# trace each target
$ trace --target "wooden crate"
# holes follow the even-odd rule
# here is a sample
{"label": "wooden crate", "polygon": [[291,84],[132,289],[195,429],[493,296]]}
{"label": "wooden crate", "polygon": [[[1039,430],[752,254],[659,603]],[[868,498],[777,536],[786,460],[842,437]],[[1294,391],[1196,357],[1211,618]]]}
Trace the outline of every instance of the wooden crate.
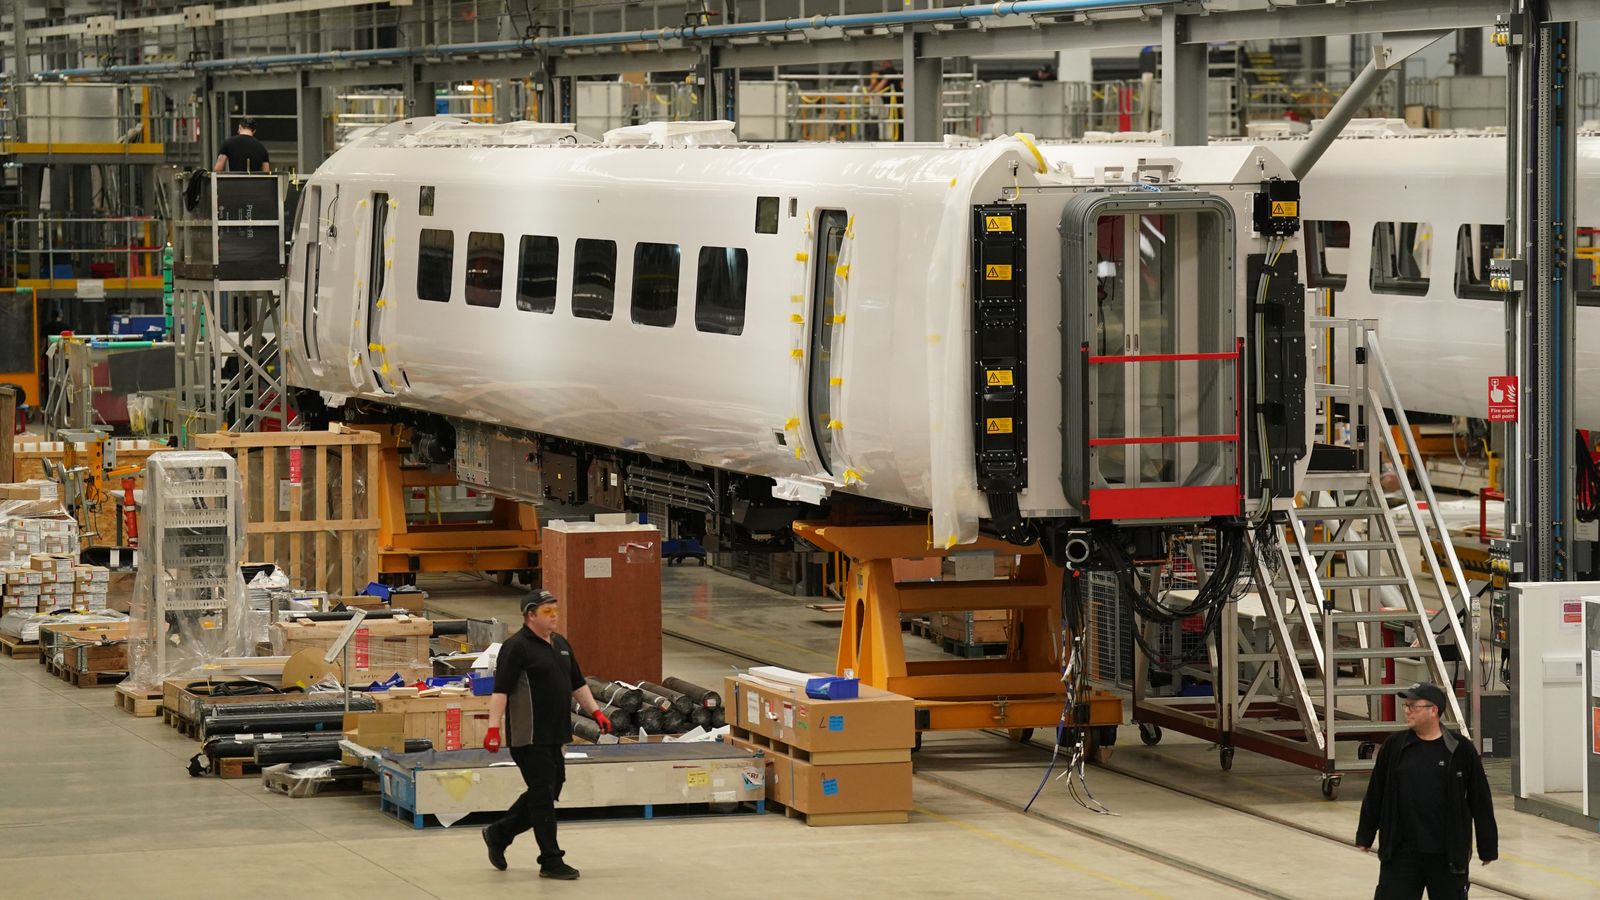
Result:
{"label": "wooden crate", "polygon": [[194,439],[195,449],[225,451],[236,457],[246,518],[246,559],[271,561],[284,570],[295,587],[343,595],[354,595],[378,578],[377,542],[379,523],[376,501],[380,471],[380,437],[376,433],[333,426],[329,431],[198,435]]}
{"label": "wooden crate", "polygon": [[376,695],[379,712],[404,715],[404,737],[430,739],[435,750],[480,749],[489,725],[490,696],[448,696],[421,698],[389,698],[380,693]]}
{"label": "wooden crate", "polygon": [[[15,478],[1,480],[10,481],[49,480],[44,473],[44,461],[49,460],[52,465],[64,464],[65,447],[62,441],[16,440],[14,447],[15,463]],[[118,522],[121,506],[112,502],[105,502],[88,514],[87,521],[80,519],[81,542],[83,546],[111,546],[117,544]],[[124,439],[114,441],[114,451],[117,466],[143,466],[146,459],[154,453],[169,449],[160,441]],[[120,492],[120,483],[112,483],[108,488]]]}
{"label": "wooden crate", "polygon": [[1010,613],[1006,610],[980,610],[939,614],[941,634],[945,639],[965,644],[1003,643],[1009,639]]}
{"label": "wooden crate", "polygon": [[67,623],[40,625],[41,645],[53,663],[66,671],[79,674],[128,671],[128,622],[109,622],[105,623]]}

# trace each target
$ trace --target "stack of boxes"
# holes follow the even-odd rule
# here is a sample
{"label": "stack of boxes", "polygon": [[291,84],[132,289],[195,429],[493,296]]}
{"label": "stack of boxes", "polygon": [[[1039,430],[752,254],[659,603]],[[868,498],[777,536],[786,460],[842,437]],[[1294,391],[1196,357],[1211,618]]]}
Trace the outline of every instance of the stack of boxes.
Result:
{"label": "stack of boxes", "polygon": [[763,751],[767,762],[766,799],[805,816],[808,825],[898,824],[906,822],[912,803],[912,765],[910,755],[915,741],[914,706],[912,699],[862,685],[857,699],[821,701],[807,696],[803,688],[784,685],[747,675],[726,678],[725,693],[732,745]]}
{"label": "stack of boxes", "polygon": [[110,583],[110,571],[107,567],[88,565],[75,565],[72,570],[75,588],[75,601],[73,609],[84,612],[102,612],[108,608],[108,598]]}
{"label": "stack of boxes", "polygon": [[30,568],[41,575],[39,611],[71,610],[75,604],[76,584],[73,572],[75,556],[38,553],[30,556]]}
{"label": "stack of boxes", "polygon": [[0,589],[0,615],[12,611],[35,612],[42,608],[41,600],[43,580],[43,573],[28,567],[8,566],[0,570],[0,582],[4,582]]}
{"label": "stack of boxes", "polygon": [[0,568],[0,613],[16,610],[24,612],[50,612],[60,610],[71,610],[79,612],[100,612],[106,610],[109,587],[109,570],[104,567],[78,565],[73,555],[38,553],[28,557],[26,565]]}

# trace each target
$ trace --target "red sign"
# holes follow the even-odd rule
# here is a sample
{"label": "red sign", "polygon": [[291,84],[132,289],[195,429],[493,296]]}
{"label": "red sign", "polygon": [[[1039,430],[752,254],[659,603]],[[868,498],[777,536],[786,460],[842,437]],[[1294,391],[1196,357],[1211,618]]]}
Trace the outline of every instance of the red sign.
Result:
{"label": "red sign", "polygon": [[1487,420],[1491,422],[1518,422],[1518,408],[1519,396],[1517,376],[1507,376],[1492,376],[1488,378],[1488,411]]}
{"label": "red sign", "polygon": [[1600,706],[1591,707],[1592,723],[1592,727],[1591,731],[1592,739],[1592,749],[1595,754],[1600,754]]}
{"label": "red sign", "polygon": [[456,705],[446,709],[446,723],[445,730],[447,750],[457,750],[462,749],[461,736],[461,724],[462,709]]}
{"label": "red sign", "polygon": [[369,665],[369,651],[370,641],[369,630],[365,627],[358,628],[354,637],[355,645],[355,669],[367,669]]}
{"label": "red sign", "polygon": [[302,482],[302,449],[298,447],[291,447],[288,452],[289,477],[288,481],[293,486],[300,486]]}
{"label": "red sign", "polygon": [[1583,620],[1582,607],[1582,600],[1563,600],[1562,620],[1563,624],[1574,625],[1581,625]]}

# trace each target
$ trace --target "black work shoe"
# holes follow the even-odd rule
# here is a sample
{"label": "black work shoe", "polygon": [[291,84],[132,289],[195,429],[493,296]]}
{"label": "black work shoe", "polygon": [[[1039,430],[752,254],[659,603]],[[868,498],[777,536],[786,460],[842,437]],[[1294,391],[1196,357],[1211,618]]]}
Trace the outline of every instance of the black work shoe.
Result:
{"label": "black work shoe", "polygon": [[488,827],[484,827],[481,833],[488,850],[488,859],[497,870],[503,871],[507,870],[507,861],[504,853],[505,847],[496,843]]}
{"label": "black work shoe", "polygon": [[579,870],[564,863],[557,863],[551,866],[541,867],[540,877],[561,880],[577,880],[580,876]]}

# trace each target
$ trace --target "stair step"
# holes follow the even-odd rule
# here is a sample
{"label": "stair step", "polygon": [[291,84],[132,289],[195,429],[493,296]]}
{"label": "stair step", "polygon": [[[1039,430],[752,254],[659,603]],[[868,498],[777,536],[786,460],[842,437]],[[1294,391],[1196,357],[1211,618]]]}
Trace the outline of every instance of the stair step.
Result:
{"label": "stair step", "polygon": [[1362,648],[1341,649],[1333,651],[1332,659],[1339,660],[1428,658],[1430,654],[1426,649],[1409,647],[1370,647]]}
{"label": "stair step", "polygon": [[[1353,624],[1375,622],[1401,622],[1416,623],[1417,616],[1409,611],[1379,611],[1373,612],[1335,611],[1334,616],[1337,624]],[[1287,614],[1284,619],[1292,624],[1300,624],[1300,616],[1293,614]],[[1319,614],[1314,621],[1320,623],[1321,615]]]}
{"label": "stair step", "polygon": [[1407,579],[1398,575],[1381,575],[1379,576],[1333,576],[1318,578],[1319,583],[1324,589],[1381,587],[1386,586],[1402,586],[1408,583]]}
{"label": "stair step", "polygon": [[1366,517],[1374,515],[1384,515],[1388,514],[1388,508],[1368,505],[1352,505],[1344,506],[1308,507],[1294,510],[1295,517],[1305,519],[1332,519]]}
{"label": "stair step", "polygon": [[1353,685],[1335,685],[1334,690],[1335,697],[1350,696],[1376,696],[1395,695],[1407,689],[1409,685],[1393,685],[1381,684],[1375,685],[1361,684]]}
{"label": "stair step", "polygon": [[1398,549],[1394,543],[1386,541],[1360,540],[1356,541],[1310,541],[1306,545],[1294,544],[1287,545],[1290,551],[1296,553],[1302,552],[1307,548],[1314,552],[1347,552],[1377,550],[1393,550]]}
{"label": "stair step", "polygon": [[[1301,490],[1308,494],[1333,491],[1366,491],[1372,489],[1371,476],[1365,471],[1312,471],[1307,473],[1302,482]],[[1314,506],[1298,507],[1299,510],[1314,510],[1322,507]]]}
{"label": "stair step", "polygon": [[1335,732],[1361,731],[1366,732],[1399,732],[1409,730],[1409,726],[1404,722],[1395,722],[1354,719],[1346,719],[1340,718],[1333,727]]}
{"label": "stair step", "polygon": [[[1236,658],[1239,663],[1274,663],[1282,661],[1279,653],[1261,653],[1239,654]],[[1297,661],[1315,661],[1315,656],[1311,651],[1303,650],[1295,652]]]}

